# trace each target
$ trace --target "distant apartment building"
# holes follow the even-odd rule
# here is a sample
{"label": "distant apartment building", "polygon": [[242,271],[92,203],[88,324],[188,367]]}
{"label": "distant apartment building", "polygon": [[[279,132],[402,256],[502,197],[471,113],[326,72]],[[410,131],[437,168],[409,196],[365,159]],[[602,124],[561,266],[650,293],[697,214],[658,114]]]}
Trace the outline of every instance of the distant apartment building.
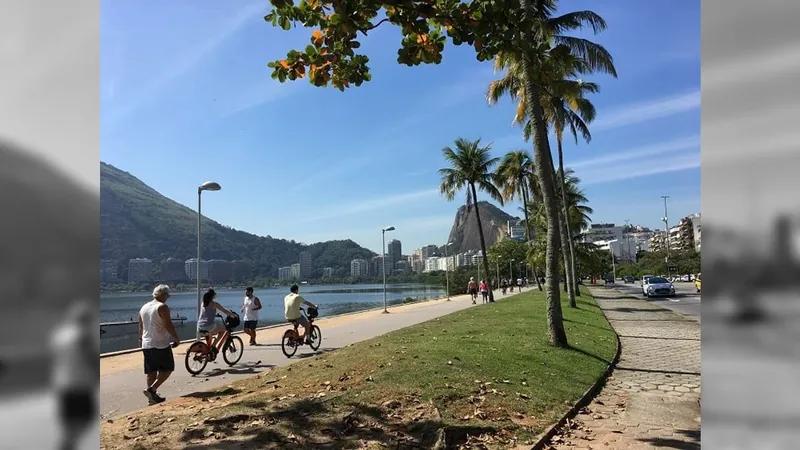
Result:
{"label": "distant apartment building", "polygon": [[509,220],[507,223],[507,237],[512,240],[523,241],[525,240],[526,228],[523,220]]}
{"label": "distant apartment building", "polygon": [[[194,281],[198,281],[197,264],[197,258],[192,258],[187,260],[186,260],[184,264],[185,272],[189,280]],[[208,274],[208,262],[202,259],[200,260],[199,277],[200,281],[206,281],[209,279]]]}
{"label": "distant apartment building", "polygon": [[415,273],[419,274],[424,272],[425,265],[423,260],[421,259],[412,259],[411,262],[411,270]]}
{"label": "distant apartment building", "polygon": [[392,267],[394,267],[394,264],[401,259],[402,253],[402,245],[400,240],[393,239],[389,241],[387,248],[388,259],[392,263]]}
{"label": "distant apartment building", "polygon": [[695,250],[700,253],[701,249],[701,218],[699,212],[692,220],[693,234]]}
{"label": "distant apartment building", "polygon": [[407,273],[411,272],[412,268],[411,264],[409,264],[408,260],[406,260],[400,259],[402,260],[396,262],[395,265],[395,270],[398,272],[403,273]]}
{"label": "distant apartment building", "polygon": [[627,234],[632,239],[636,249],[636,251],[643,251],[645,252],[650,251],[650,242],[653,232],[649,230],[637,229]]}
{"label": "distant apartment building", "polygon": [[278,270],[278,280],[281,281],[287,281],[292,279],[292,273],[291,269],[293,269],[289,266],[284,266],[286,267],[280,267]]}
{"label": "distant apartment building", "polygon": [[433,256],[437,256],[438,248],[436,245],[428,245],[421,248],[421,255],[423,260],[429,258]]}
{"label": "distant apartment building", "polygon": [[300,272],[298,278],[306,280],[309,279],[314,278],[313,271],[313,265],[312,256],[309,251],[302,251],[299,255]]}
{"label": "distant apartment building", "polygon": [[391,275],[392,271],[393,265],[387,256],[383,257],[379,255],[372,258],[371,263],[371,273],[377,276],[383,276],[385,267],[387,277],[388,276]]}
{"label": "distant apartment building", "polygon": [[329,278],[334,276],[334,269],[331,267],[324,267],[322,270],[322,277],[325,278]]}
{"label": "distant apartment building", "polygon": [[300,263],[295,263],[290,266],[290,272],[292,281],[293,280],[301,280],[302,272],[302,267]]}
{"label": "distant apartment building", "polygon": [[161,262],[160,276],[160,280],[166,282],[178,282],[187,280],[185,269],[185,261],[171,257]]}
{"label": "distant apartment building", "polygon": [[355,259],[351,261],[350,270],[350,275],[353,277],[365,277],[369,275],[369,262],[363,259]]}
{"label": "distant apartment building", "polygon": [[129,259],[128,270],[128,283],[137,283],[152,281],[152,260],[145,258]]}
{"label": "distant apartment building", "polygon": [[118,270],[116,261],[112,260],[101,260],[100,269],[100,278],[101,282],[110,283],[115,283],[119,281],[118,274]]}
{"label": "distant apartment building", "polygon": [[650,250],[654,252],[660,252],[665,250],[666,248],[667,234],[662,230],[657,230],[652,233],[650,239]]}
{"label": "distant apartment building", "polygon": [[253,277],[253,268],[252,264],[248,261],[244,260],[236,260],[231,262],[232,268],[232,280],[239,282],[245,282],[250,281]]}
{"label": "distant apartment building", "polygon": [[[613,256],[616,262],[626,261],[630,260],[627,251],[627,242],[623,240],[610,240],[606,241],[597,241],[593,243],[601,250],[609,251]],[[635,253],[634,252],[632,262],[636,262]]]}
{"label": "distant apartment building", "polygon": [[214,259],[208,261],[208,274],[209,280],[213,283],[225,283],[231,281],[233,273],[232,266],[230,262],[226,260]]}

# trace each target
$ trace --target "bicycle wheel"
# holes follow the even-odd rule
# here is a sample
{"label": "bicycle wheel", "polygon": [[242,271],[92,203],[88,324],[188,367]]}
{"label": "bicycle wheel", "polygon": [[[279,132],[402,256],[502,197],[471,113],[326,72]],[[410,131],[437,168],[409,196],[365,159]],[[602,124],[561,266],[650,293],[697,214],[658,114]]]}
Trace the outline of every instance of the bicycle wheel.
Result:
{"label": "bicycle wheel", "polygon": [[207,366],[207,346],[204,342],[196,341],[188,347],[185,357],[185,366],[188,372],[193,375],[199,374]]}
{"label": "bicycle wheel", "polygon": [[319,349],[322,339],[321,331],[318,326],[314,325],[311,327],[310,344],[311,349],[315,351]]}
{"label": "bicycle wheel", "polygon": [[243,342],[241,338],[237,336],[231,336],[228,340],[223,350],[223,358],[226,363],[230,366],[232,366],[238,362],[241,358],[243,354]]}
{"label": "bicycle wheel", "polygon": [[287,358],[291,357],[296,353],[297,349],[297,345],[294,340],[294,336],[295,334],[293,330],[287,330],[283,335],[282,339],[281,344],[282,351]]}

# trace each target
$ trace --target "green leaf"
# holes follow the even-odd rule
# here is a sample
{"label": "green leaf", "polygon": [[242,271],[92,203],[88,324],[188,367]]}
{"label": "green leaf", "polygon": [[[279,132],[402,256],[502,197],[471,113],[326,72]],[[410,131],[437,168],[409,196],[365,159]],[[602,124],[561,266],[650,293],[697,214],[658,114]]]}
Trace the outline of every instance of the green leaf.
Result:
{"label": "green leaf", "polygon": [[351,42],[351,47],[355,49],[361,48],[359,47],[361,46],[360,42],[354,40],[354,41]]}
{"label": "green leaf", "polygon": [[329,17],[329,24],[332,26],[336,26],[340,24],[341,22],[342,17],[338,14],[334,14]]}
{"label": "green leaf", "polygon": [[284,16],[279,21],[279,23],[282,29],[287,31],[291,29],[291,23],[289,19]]}

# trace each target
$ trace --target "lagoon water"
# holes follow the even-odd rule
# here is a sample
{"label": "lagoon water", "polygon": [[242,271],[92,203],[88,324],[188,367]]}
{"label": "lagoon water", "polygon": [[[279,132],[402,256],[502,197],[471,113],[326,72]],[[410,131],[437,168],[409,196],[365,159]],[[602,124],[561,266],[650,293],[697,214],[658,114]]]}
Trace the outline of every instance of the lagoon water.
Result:
{"label": "lagoon water", "polygon": [[[320,307],[320,317],[328,316],[376,308],[383,305],[383,284],[375,285],[324,285],[300,286],[300,294]],[[100,322],[116,322],[137,320],[138,312],[142,305],[151,299],[148,291],[134,293],[102,293],[100,297]],[[177,315],[189,318],[181,325],[176,324],[176,328],[182,340],[195,337],[197,309],[197,296],[195,291],[189,292],[173,292],[168,302],[173,317]],[[288,291],[288,287],[256,288],[255,294],[261,301],[263,308],[260,312],[258,325],[263,326],[285,322],[283,300]],[[395,284],[387,286],[387,300],[390,305],[401,303],[407,298],[422,300],[444,297],[443,287],[417,284]],[[105,337],[101,336],[101,353],[110,352],[134,348],[138,345],[136,327],[126,327],[130,333]],[[217,300],[221,305],[240,314],[245,289],[217,289]]]}

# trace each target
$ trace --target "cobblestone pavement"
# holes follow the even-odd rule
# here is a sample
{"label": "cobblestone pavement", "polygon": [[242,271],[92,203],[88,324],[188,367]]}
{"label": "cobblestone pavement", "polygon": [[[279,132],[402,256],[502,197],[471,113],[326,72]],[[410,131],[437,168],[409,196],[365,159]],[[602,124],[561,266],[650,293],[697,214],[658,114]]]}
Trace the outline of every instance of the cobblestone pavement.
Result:
{"label": "cobblestone pavement", "polygon": [[631,295],[604,288],[591,288],[592,293],[611,324],[620,336],[622,351],[620,361],[598,397],[549,443],[553,449],[700,449],[701,344],[700,325],[696,322]]}

